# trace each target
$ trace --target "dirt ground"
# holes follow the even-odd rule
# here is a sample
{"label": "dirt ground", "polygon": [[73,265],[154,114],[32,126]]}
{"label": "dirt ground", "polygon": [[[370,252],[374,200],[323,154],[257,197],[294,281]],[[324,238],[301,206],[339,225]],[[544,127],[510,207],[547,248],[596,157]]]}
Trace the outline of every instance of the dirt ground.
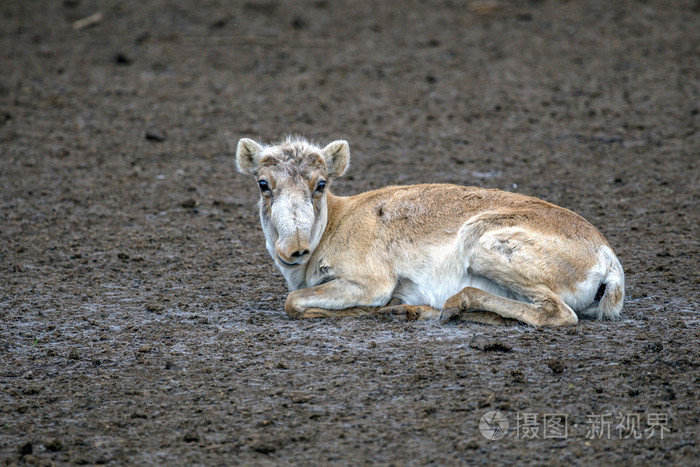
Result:
{"label": "dirt ground", "polygon": [[[33,1],[5,0],[0,7],[0,460],[7,464],[480,464],[507,463],[687,465],[697,463],[700,389],[699,321],[700,1],[330,1]],[[242,135],[271,142],[293,131],[322,141],[348,139],[353,157],[348,175],[333,184],[335,194],[351,194],[390,184],[444,182],[500,188],[537,196],[581,213],[607,237],[626,269],[627,297],[622,322],[584,321],[569,330],[361,319],[290,321],[283,312],[286,284],[267,255],[257,217],[255,182],[236,173],[232,153]],[[498,410],[510,422],[507,436],[489,440],[479,431],[481,417]]]}

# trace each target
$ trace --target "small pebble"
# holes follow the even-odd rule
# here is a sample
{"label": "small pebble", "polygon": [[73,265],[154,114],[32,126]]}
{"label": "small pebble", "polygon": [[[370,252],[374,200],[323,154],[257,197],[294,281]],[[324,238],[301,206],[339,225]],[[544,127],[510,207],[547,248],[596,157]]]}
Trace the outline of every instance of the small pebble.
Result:
{"label": "small pebble", "polygon": [[50,438],[43,443],[45,448],[49,451],[52,452],[56,452],[61,451],[63,450],[63,446],[62,442],[58,439],[54,438]]}
{"label": "small pebble", "polygon": [[145,136],[147,140],[155,142],[161,142],[165,141],[166,137],[164,133],[158,130],[154,129],[151,129],[146,131]]}
{"label": "small pebble", "polygon": [[196,431],[192,430],[193,431],[189,431],[184,435],[183,440],[186,442],[195,442],[199,441],[199,437]]}
{"label": "small pebble", "polygon": [[126,66],[131,64],[132,60],[124,54],[123,53],[119,53],[115,55],[114,60],[116,64]]}
{"label": "small pebble", "polygon": [[198,206],[198,202],[195,198],[190,198],[180,203],[181,207],[190,209],[195,207]]}
{"label": "small pebble", "polygon": [[553,371],[551,372],[558,374],[563,372],[565,368],[564,364],[559,360],[551,360],[547,362],[547,366]]}

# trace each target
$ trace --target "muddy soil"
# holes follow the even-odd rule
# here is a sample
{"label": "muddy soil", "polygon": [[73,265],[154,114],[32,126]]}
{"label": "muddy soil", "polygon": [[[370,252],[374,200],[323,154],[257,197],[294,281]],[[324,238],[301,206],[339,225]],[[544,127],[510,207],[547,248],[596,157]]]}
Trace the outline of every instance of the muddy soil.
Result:
{"label": "muddy soil", "polygon": [[[700,381],[699,317],[700,5],[697,1],[426,1],[404,2],[340,1],[31,1],[5,0],[0,5],[0,458],[6,464],[456,464],[527,463],[689,465],[697,461]],[[499,188],[537,196],[581,213],[607,236],[627,271],[627,302],[620,322],[584,321],[570,330],[361,319],[290,321],[283,312],[286,286],[267,255],[256,215],[256,183],[234,172],[233,147],[241,136],[271,141],[291,131],[324,141],[341,138],[349,140],[353,158],[349,174],[332,185],[336,194],[351,194],[390,184],[445,182]],[[479,420],[490,411],[499,411],[510,424],[506,436],[496,441],[481,435]]]}

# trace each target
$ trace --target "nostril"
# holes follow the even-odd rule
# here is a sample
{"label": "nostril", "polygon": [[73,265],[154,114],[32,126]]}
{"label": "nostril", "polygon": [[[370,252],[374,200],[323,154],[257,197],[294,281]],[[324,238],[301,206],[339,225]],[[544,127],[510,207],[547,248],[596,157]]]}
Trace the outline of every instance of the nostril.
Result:
{"label": "nostril", "polygon": [[296,251],[290,256],[293,258],[299,258],[308,254],[309,252],[309,250],[298,250],[300,251]]}

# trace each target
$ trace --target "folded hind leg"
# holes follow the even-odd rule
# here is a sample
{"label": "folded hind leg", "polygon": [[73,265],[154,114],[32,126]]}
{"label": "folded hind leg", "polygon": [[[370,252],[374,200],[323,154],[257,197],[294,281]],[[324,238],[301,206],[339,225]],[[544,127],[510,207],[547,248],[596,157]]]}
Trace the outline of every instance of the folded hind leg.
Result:
{"label": "folded hind leg", "polygon": [[532,303],[523,302],[502,297],[471,287],[466,287],[446,302],[440,316],[440,322],[444,324],[456,316],[468,315],[474,311],[483,311],[495,313],[503,318],[514,319],[533,326],[563,326],[576,324],[578,319],[575,313],[558,297],[552,293],[548,294],[544,293],[534,299]]}
{"label": "folded hind leg", "polygon": [[586,278],[594,262],[589,245],[585,243],[540,233],[534,228],[513,227],[509,216],[525,216],[519,212],[487,212],[478,215],[466,222],[460,231],[458,240],[464,245],[463,253],[471,275],[487,279],[500,287],[502,291],[518,300],[490,293],[468,286],[449,299],[443,307],[440,320],[444,322],[464,312],[483,311],[495,313],[504,318],[514,319],[533,326],[560,326],[577,324],[577,316],[558,294],[562,291],[573,291],[576,285]]}

